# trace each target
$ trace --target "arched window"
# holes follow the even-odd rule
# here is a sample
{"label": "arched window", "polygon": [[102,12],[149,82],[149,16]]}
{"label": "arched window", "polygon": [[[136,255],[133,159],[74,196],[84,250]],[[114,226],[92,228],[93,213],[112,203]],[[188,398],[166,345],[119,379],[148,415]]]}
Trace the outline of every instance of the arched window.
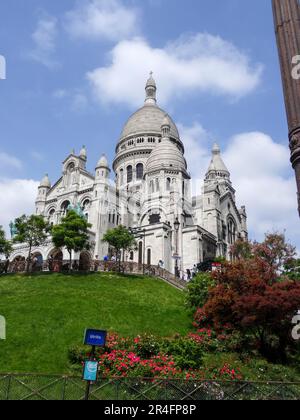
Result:
{"label": "arched window", "polygon": [[143,264],[143,242],[139,242],[139,249],[138,260],[140,265]]}
{"label": "arched window", "polygon": [[122,168],[120,171],[120,185],[123,185],[124,181],[124,171]]}
{"label": "arched window", "polygon": [[134,261],[134,253],[132,250],[130,253],[130,261]]}
{"label": "arched window", "polygon": [[230,245],[233,245],[236,241],[236,226],[233,220],[231,218],[228,223],[228,241]]}
{"label": "arched window", "polygon": [[150,193],[154,193],[154,182],[152,179],[150,182]]}
{"label": "arched window", "polygon": [[69,205],[70,207],[70,202],[68,201],[64,201],[61,206],[61,209],[63,213],[66,213],[68,209]]}
{"label": "arched window", "polygon": [[89,209],[90,205],[91,204],[89,199],[88,199],[84,200],[84,201],[82,205],[82,208],[83,212]]}
{"label": "arched window", "polygon": [[156,177],[155,184],[156,192],[158,192],[160,188],[159,181],[158,177],[157,179]]}
{"label": "arched window", "polygon": [[143,164],[138,164],[136,168],[137,179],[140,180],[142,180],[144,175],[144,168]]}
{"label": "arched window", "polygon": [[127,167],[127,183],[131,183],[133,179],[133,169],[131,165]]}
{"label": "arched window", "polygon": [[152,262],[152,256],[151,249],[148,249],[147,252],[147,265],[150,266],[151,266]]}
{"label": "arched window", "polygon": [[49,213],[49,217],[52,218],[53,217],[55,213],[55,209],[51,209]]}
{"label": "arched window", "polygon": [[166,185],[166,190],[169,191],[171,190],[171,178],[167,178]]}

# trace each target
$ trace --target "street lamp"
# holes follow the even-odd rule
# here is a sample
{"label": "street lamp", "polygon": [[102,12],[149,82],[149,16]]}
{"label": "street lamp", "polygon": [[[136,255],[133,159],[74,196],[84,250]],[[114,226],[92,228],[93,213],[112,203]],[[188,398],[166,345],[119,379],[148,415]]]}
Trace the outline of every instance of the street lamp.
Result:
{"label": "street lamp", "polygon": [[145,262],[146,246],[146,229],[143,229],[142,231],[143,235],[140,236],[140,239],[143,240],[143,251],[142,255],[143,271],[143,276],[145,273]]}
{"label": "street lamp", "polygon": [[175,237],[175,271],[175,275],[178,279],[179,275],[178,260],[179,259],[178,250],[178,235],[180,227],[180,223],[177,217],[174,223]]}

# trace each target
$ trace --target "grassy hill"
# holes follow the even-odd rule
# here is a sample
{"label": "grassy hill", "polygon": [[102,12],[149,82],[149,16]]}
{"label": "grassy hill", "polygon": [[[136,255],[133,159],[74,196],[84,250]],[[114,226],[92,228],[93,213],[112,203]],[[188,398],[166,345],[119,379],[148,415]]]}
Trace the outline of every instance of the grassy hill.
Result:
{"label": "grassy hill", "polygon": [[107,274],[75,275],[71,276],[56,274],[27,277],[22,275],[0,277],[0,314],[7,319],[7,341],[0,341],[0,372],[22,372],[61,373],[68,372],[68,350],[71,346],[82,344],[83,334],[86,327],[105,329],[127,336],[134,336],[145,332],[167,337],[179,333],[185,334],[190,329],[190,320],[185,310],[183,293],[177,290],[160,280],[135,276],[122,276],[106,273]]}

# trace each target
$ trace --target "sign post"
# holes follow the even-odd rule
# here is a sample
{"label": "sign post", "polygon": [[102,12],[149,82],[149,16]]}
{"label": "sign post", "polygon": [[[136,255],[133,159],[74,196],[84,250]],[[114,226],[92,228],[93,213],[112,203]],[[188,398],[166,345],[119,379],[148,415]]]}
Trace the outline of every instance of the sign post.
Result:
{"label": "sign post", "polygon": [[97,381],[98,377],[98,369],[99,363],[95,360],[96,352],[96,347],[105,347],[107,335],[107,331],[98,330],[92,329],[86,329],[84,337],[84,344],[92,347],[90,356],[89,360],[86,360],[84,364],[83,376],[83,380],[87,382],[85,397],[85,400],[88,401],[89,400],[91,384]]}

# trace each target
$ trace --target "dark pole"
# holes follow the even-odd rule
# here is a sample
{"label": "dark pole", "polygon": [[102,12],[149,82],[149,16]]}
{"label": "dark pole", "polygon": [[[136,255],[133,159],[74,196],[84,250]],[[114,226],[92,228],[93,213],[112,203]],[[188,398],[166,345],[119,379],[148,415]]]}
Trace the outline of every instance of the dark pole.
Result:
{"label": "dark pole", "polygon": [[143,275],[145,275],[145,262],[146,246],[146,231],[144,228],[143,233],[144,233],[143,240]]}
{"label": "dark pole", "polygon": [[289,138],[291,153],[291,162],[295,171],[298,193],[298,208],[300,217],[300,0],[272,0],[275,28],[280,61],[282,78],[289,130]]}
{"label": "dark pole", "polygon": [[180,223],[177,217],[174,224],[175,234],[175,256],[176,260],[175,265],[175,276],[177,277],[181,277],[179,276],[178,261],[179,256],[178,253],[178,235],[180,227]]}
{"label": "dark pole", "polygon": [[[85,397],[85,401],[89,401],[90,394],[91,382],[92,381],[88,381],[86,387]],[[92,346],[92,350],[90,356],[90,361],[93,361],[95,359],[96,347],[94,346]]]}

